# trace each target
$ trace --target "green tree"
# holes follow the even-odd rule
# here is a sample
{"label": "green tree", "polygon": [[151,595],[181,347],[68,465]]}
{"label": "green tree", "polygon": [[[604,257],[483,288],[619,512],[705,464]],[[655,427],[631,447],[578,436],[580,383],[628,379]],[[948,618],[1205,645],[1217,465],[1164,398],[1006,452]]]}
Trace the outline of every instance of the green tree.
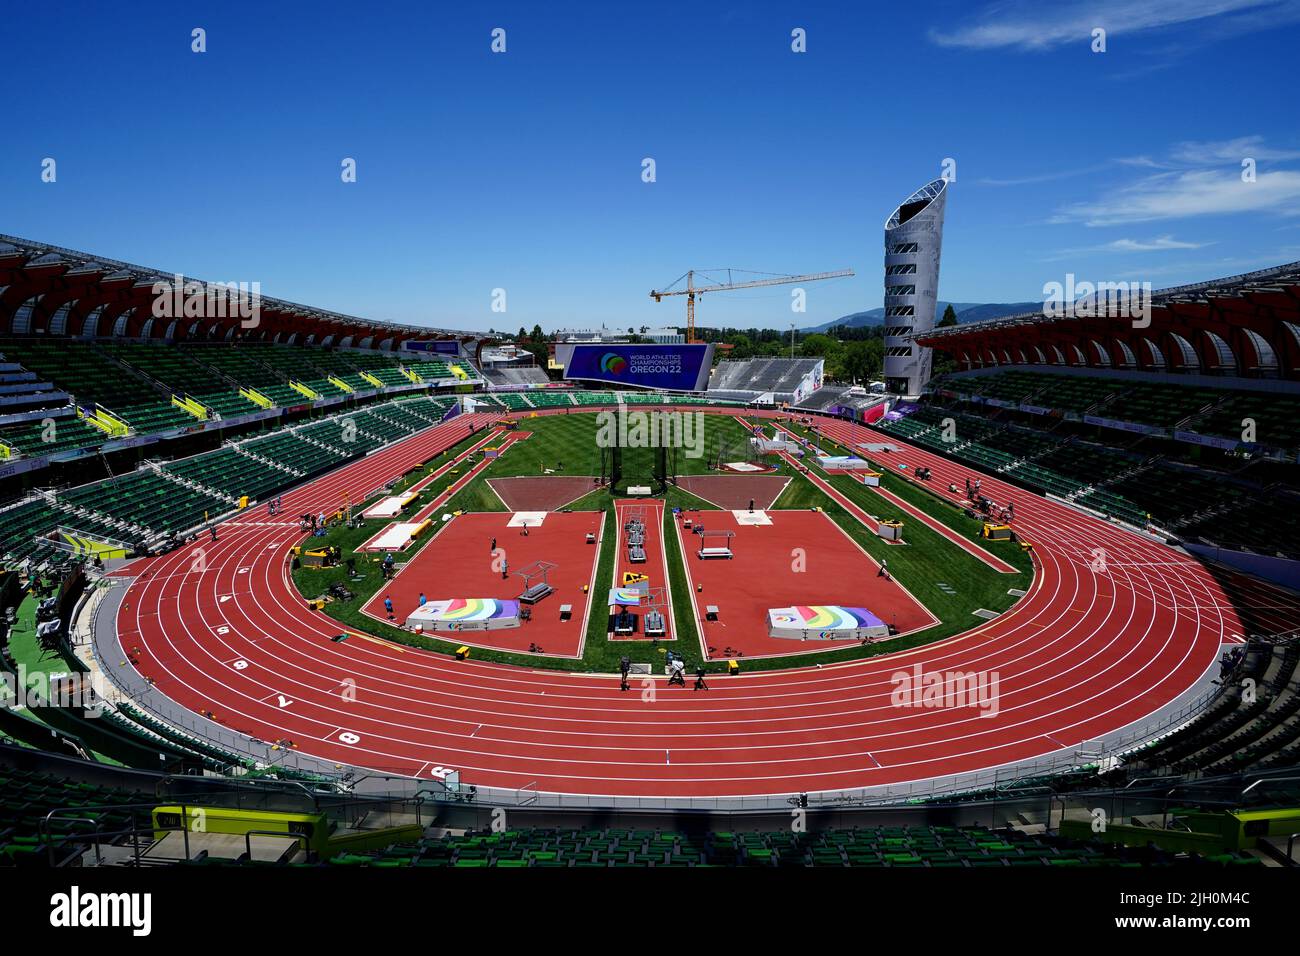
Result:
{"label": "green tree", "polygon": [[842,347],[838,340],[828,335],[820,333],[815,333],[805,337],[799,347],[799,354],[805,357],[829,357],[837,353]]}
{"label": "green tree", "polygon": [[877,338],[856,340],[846,343],[843,351],[842,362],[843,376],[841,380],[849,380],[863,384],[878,378],[883,368],[883,346],[881,340]]}
{"label": "green tree", "polygon": [[[932,357],[932,365],[931,378],[936,377],[956,370],[956,363],[949,353],[935,348]],[[935,328],[953,327],[959,325],[956,313],[952,305],[948,304],[945,309],[942,317]]]}
{"label": "green tree", "polygon": [[532,354],[538,367],[547,370],[547,366],[549,355],[549,351],[546,343],[536,342],[523,342],[520,347],[524,350]]}

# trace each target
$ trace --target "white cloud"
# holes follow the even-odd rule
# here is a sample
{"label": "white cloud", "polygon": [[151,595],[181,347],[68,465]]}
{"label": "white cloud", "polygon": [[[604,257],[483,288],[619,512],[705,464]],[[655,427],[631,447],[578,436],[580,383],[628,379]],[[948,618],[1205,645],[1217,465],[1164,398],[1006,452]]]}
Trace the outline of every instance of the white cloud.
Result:
{"label": "white cloud", "polygon": [[1270,212],[1286,215],[1300,214],[1300,172],[1285,170],[1258,173],[1256,182],[1244,182],[1236,170],[1193,170],[1158,174],[1119,188],[1094,201],[1071,204],[1061,209],[1050,221],[1058,223],[1081,222],[1089,226],[1107,226],[1209,215]]}
{"label": "white cloud", "polygon": [[[1136,4],[1128,0],[1075,0],[1050,7],[1031,0],[1014,0],[989,6],[981,16],[979,23],[947,32],[931,31],[931,39],[941,46],[977,49],[1017,48],[1023,50],[1046,50],[1069,43],[1078,43],[1086,48],[1095,27],[1106,29],[1108,39],[1125,34],[1191,23],[1219,16],[1266,8],[1276,18],[1292,18],[1300,13],[1290,0],[1150,0]],[[1254,20],[1249,29],[1265,28],[1268,20]],[[1246,23],[1239,23],[1237,29],[1246,28]]]}
{"label": "white cloud", "polygon": [[1158,251],[1176,249],[1197,249],[1205,247],[1209,243],[1198,243],[1175,240],[1172,236],[1167,235],[1148,240],[1119,239],[1098,248],[1098,251],[1133,252]]}
{"label": "white cloud", "polygon": [[1000,179],[982,178],[977,181],[982,185],[999,186],[1019,186],[1053,181],[1085,175],[1106,169],[1110,165],[1104,163],[1087,167],[1063,170],[1018,178]]}
{"label": "white cloud", "polygon": [[1261,257],[1227,257],[1206,261],[1186,261],[1171,263],[1156,267],[1147,267],[1116,274],[1112,280],[1135,281],[1150,281],[1161,286],[1169,285],[1160,277],[1175,276],[1175,284],[1204,281],[1206,277],[1223,277],[1269,267],[1278,264],[1280,256],[1273,254]]}
{"label": "white cloud", "polygon": [[1042,260],[1049,262],[1071,259],[1090,254],[1156,252],[1170,250],[1180,250],[1201,249],[1214,243],[1177,240],[1169,234],[1149,239],[1136,239],[1126,238],[1091,246],[1064,249]]}
{"label": "white cloud", "polygon": [[1239,165],[1243,159],[1248,157],[1257,160],[1276,161],[1300,158],[1300,151],[1277,149],[1265,146],[1262,135],[1240,137],[1224,141],[1196,142],[1183,142],[1175,145],[1171,151],[1171,157],[1177,162],[1198,166],[1221,164]]}
{"label": "white cloud", "polygon": [[1139,156],[1118,158],[1117,162],[1124,165],[1149,168],[1167,168],[1167,165],[1151,158],[1150,156]]}

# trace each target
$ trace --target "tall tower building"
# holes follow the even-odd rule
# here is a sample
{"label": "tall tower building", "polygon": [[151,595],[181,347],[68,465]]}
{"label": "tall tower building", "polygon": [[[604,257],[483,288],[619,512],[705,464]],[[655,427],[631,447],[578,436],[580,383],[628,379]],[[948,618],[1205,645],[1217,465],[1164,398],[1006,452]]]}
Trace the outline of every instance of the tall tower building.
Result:
{"label": "tall tower building", "polygon": [[884,374],[887,392],[916,397],[931,375],[931,350],[915,344],[905,336],[933,329],[936,319],[937,297],[947,180],[941,178],[927,184],[912,194],[895,209],[886,222],[884,232],[885,257],[884,294]]}

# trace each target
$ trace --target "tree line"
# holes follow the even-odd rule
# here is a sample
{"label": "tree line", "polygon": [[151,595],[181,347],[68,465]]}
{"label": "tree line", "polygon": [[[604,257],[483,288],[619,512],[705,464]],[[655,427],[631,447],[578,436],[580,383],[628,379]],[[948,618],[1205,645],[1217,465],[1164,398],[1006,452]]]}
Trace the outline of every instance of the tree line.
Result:
{"label": "tree line", "polygon": [[[882,378],[884,325],[853,326],[839,325],[822,332],[810,333],[772,329],[696,328],[698,341],[725,346],[715,351],[714,362],[769,357],[789,357],[822,358],[825,363],[825,377],[828,381],[865,383]],[[517,346],[533,353],[541,367],[545,368],[549,344],[555,338],[545,334],[538,324],[530,333],[522,326],[514,340]],[[954,363],[944,352],[934,353],[934,375],[950,369]],[[949,304],[937,327],[957,325],[957,316]],[[642,327],[639,333],[634,327],[627,330],[629,341],[637,342],[648,329]]]}

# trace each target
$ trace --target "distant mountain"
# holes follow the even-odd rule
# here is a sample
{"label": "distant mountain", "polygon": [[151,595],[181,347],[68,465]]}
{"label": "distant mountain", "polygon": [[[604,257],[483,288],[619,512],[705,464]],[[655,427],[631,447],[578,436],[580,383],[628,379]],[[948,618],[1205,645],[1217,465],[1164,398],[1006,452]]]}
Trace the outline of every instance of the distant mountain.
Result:
{"label": "distant mountain", "polygon": [[[998,303],[949,303],[941,300],[938,304],[936,320],[941,317],[948,304],[952,305],[960,323],[970,323],[1004,316],[1036,311],[1042,308],[1042,302]],[[836,326],[861,327],[883,324],[884,308],[877,308],[871,310],[850,314],[818,326],[802,329],[803,333],[825,332]]]}
{"label": "distant mountain", "polygon": [[956,307],[957,315],[959,323],[970,323],[1024,313],[1041,312],[1043,308],[1042,301],[1014,303],[993,303],[978,305],[972,305],[966,308]]}

